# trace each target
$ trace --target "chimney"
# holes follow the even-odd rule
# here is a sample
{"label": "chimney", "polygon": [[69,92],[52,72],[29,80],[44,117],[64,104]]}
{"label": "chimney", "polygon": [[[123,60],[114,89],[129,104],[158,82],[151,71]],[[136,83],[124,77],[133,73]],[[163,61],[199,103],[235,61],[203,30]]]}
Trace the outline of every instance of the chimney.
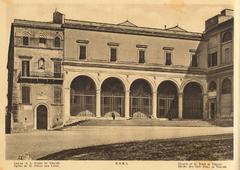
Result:
{"label": "chimney", "polygon": [[233,10],[229,9],[225,9],[221,11],[221,15],[226,16],[233,16]]}
{"label": "chimney", "polygon": [[63,24],[64,22],[64,16],[65,18],[64,14],[61,13],[56,10],[55,11],[53,14],[53,23],[59,24]]}
{"label": "chimney", "polygon": [[166,27],[168,26],[164,25],[164,29],[168,28]]}

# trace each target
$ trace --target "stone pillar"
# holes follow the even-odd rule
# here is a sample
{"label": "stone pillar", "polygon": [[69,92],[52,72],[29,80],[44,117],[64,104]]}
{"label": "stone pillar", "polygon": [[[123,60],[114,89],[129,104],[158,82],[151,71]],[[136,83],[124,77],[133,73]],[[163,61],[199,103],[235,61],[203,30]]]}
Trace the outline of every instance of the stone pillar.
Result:
{"label": "stone pillar", "polygon": [[179,115],[178,113],[178,118],[181,119],[183,118],[183,93],[179,93],[178,96],[178,109]]}
{"label": "stone pillar", "polygon": [[96,117],[101,117],[101,91],[102,90],[98,89],[96,91]]}
{"label": "stone pillar", "polygon": [[205,93],[203,95],[203,119],[208,119],[209,118],[208,111],[208,95],[209,94]]}
{"label": "stone pillar", "polygon": [[125,93],[125,118],[129,118],[129,113],[130,107],[129,102],[130,104],[130,99],[129,94],[130,94],[129,90],[126,90]]}
{"label": "stone pillar", "polygon": [[155,91],[153,92],[152,101],[152,116],[153,118],[157,118],[157,91]]}
{"label": "stone pillar", "polygon": [[65,122],[69,119],[71,115],[70,114],[70,99],[71,101],[70,96],[70,88],[64,88],[63,94],[64,98],[64,104],[63,102],[64,106],[63,112],[64,111],[63,117],[63,121]]}

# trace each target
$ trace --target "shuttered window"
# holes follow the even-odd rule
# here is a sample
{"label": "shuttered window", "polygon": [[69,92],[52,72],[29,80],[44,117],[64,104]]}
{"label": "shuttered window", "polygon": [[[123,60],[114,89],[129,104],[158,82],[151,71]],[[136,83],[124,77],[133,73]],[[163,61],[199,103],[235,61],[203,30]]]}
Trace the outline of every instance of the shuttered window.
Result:
{"label": "shuttered window", "polygon": [[22,63],[22,76],[26,77],[30,76],[30,66],[29,61],[25,60],[23,60]]}
{"label": "shuttered window", "polygon": [[61,76],[61,62],[57,61],[55,62],[54,63],[54,77],[56,78],[60,78]]}
{"label": "shuttered window", "polygon": [[30,104],[30,87],[27,86],[23,86],[22,89],[22,103],[25,104]]}
{"label": "shuttered window", "polygon": [[62,91],[61,87],[54,87],[54,103],[57,104],[61,104],[62,102],[61,97],[62,99]]}

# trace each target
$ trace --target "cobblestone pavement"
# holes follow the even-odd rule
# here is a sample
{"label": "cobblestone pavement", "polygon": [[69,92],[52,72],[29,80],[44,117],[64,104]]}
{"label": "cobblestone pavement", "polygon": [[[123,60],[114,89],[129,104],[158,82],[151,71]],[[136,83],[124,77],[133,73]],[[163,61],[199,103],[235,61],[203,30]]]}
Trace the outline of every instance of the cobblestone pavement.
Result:
{"label": "cobblestone pavement", "polygon": [[184,137],[206,135],[222,134],[229,133],[233,133],[233,127],[156,127],[149,127],[143,126],[139,127],[133,126],[81,126],[77,130],[63,131],[36,131],[27,133],[11,134],[6,134],[6,159],[9,160],[18,159],[20,155],[29,154],[32,159],[37,159],[46,155],[57,152],[67,149],[77,148],[95,145],[108,144],[113,143],[133,141],[139,140],[158,139],[163,139]]}

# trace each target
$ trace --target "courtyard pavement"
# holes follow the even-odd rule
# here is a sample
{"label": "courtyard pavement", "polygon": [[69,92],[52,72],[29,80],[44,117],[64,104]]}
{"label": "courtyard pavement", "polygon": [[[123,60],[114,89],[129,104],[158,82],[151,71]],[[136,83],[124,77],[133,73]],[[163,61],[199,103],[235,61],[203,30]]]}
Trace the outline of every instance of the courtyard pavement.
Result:
{"label": "courtyard pavement", "polygon": [[18,159],[19,155],[23,154],[28,153],[32,159],[37,159],[50,154],[64,150],[68,149],[79,148],[89,146],[114,143],[134,141],[140,140],[159,139],[164,139],[185,137],[207,135],[224,134],[229,133],[233,133],[233,127],[160,127],[156,126],[152,127],[140,126],[141,127],[133,126],[80,126],[77,130],[57,131],[37,131],[25,133],[11,134],[6,134],[6,160],[13,160]]}

